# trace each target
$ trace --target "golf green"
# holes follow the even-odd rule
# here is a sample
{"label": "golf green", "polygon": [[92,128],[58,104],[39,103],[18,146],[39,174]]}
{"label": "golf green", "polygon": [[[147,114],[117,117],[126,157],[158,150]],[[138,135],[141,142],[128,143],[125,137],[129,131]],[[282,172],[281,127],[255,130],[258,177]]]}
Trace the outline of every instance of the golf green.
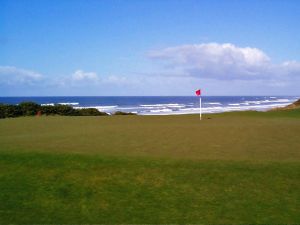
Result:
{"label": "golf green", "polygon": [[197,115],[163,116],[120,116],[98,117],[28,117],[0,120],[0,224],[14,223],[21,224],[62,223],[66,224],[75,223],[124,223],[128,224],[195,223],[239,224],[244,223],[292,224],[300,223],[300,110],[292,110],[280,112],[239,112],[204,115],[202,122]]}

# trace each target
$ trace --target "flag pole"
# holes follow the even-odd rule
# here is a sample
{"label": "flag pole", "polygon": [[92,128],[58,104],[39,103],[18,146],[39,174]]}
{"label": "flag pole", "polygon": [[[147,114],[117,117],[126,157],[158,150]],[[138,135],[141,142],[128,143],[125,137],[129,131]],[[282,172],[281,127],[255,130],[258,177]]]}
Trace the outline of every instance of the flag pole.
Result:
{"label": "flag pole", "polygon": [[202,117],[202,109],[201,94],[201,89],[197,89],[199,90],[195,90],[197,91],[195,92],[198,97],[199,95],[199,118],[201,121]]}
{"label": "flag pole", "polygon": [[202,118],[202,104],[201,95],[199,98],[199,111],[200,121]]}

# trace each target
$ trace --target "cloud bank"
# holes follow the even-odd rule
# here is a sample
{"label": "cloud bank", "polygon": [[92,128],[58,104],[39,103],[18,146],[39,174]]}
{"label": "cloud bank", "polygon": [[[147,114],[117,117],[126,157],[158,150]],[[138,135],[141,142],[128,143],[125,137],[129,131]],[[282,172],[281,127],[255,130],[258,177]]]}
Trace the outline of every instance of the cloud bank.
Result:
{"label": "cloud bank", "polygon": [[162,63],[164,68],[168,73],[172,72],[177,75],[180,74],[183,76],[191,76],[201,78],[228,80],[249,80],[272,79],[279,79],[285,76],[300,76],[300,63],[296,61],[287,61],[280,64],[274,64],[268,55],[261,50],[256,48],[244,47],[238,47],[229,43],[222,44],[214,43],[203,43],[205,44],[186,45],[171,47],[149,52],[148,56],[153,59]]}
{"label": "cloud bank", "polygon": [[[95,71],[87,71],[83,69],[78,69],[68,74],[52,74],[52,76],[45,76],[41,73],[31,70],[19,68],[11,66],[0,66],[0,95],[95,95],[191,95],[195,89],[201,87],[207,95],[299,95],[300,73],[300,62],[296,61],[287,61],[280,63],[273,63],[270,57],[260,49],[247,47],[238,47],[232,44],[204,43],[205,44],[183,45],[156,50],[148,53],[148,57],[155,62],[152,68],[134,72],[125,76],[118,74],[108,74],[101,76]],[[154,66],[159,65],[158,69]]]}

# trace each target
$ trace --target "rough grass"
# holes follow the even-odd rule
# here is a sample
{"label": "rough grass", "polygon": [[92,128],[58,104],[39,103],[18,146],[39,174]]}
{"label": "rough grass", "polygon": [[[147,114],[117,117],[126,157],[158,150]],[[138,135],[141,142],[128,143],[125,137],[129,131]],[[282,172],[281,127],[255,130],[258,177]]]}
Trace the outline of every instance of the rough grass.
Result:
{"label": "rough grass", "polygon": [[239,224],[244,223],[285,224],[300,223],[299,211],[300,191],[300,111],[262,113],[246,112],[205,115],[203,121],[199,122],[197,115],[177,116],[152,116],[76,117],[53,117],[5,119],[0,121],[0,224],[14,223],[21,224],[59,223],[63,224],[94,223],[140,223],[190,223]]}

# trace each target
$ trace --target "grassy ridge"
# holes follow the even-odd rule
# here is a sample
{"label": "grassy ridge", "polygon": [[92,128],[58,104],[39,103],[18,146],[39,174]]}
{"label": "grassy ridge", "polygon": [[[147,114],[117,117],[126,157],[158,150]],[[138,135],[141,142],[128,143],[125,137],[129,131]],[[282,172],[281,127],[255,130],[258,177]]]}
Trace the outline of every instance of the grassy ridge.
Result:
{"label": "grassy ridge", "polygon": [[261,113],[253,112],[240,112],[209,115],[200,123],[197,115],[173,116],[137,116],[95,117],[51,117],[6,119],[0,121],[0,224],[15,223],[173,223],[253,223],[284,224],[299,223],[300,177],[300,111],[293,111]]}

